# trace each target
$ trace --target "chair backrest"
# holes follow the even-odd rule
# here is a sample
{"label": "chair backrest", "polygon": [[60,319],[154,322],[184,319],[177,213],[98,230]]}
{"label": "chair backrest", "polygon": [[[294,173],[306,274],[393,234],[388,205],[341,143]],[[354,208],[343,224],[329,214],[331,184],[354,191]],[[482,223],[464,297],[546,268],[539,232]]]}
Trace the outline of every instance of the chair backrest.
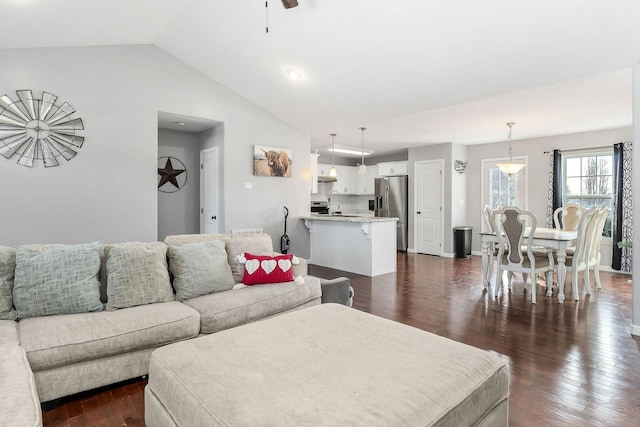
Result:
{"label": "chair backrest", "polygon": [[482,212],[483,220],[484,220],[485,230],[491,232],[495,232],[492,216],[493,212],[493,209],[488,205],[484,205]]}
{"label": "chair backrest", "polygon": [[596,208],[584,211],[580,217],[577,227],[577,240],[572,262],[572,268],[580,269],[580,266],[586,265],[589,259],[591,248],[591,244],[594,239],[594,231],[597,226],[599,218],[599,210]]}
{"label": "chair backrest", "polygon": [[[522,265],[526,258],[521,249],[525,244],[527,248],[527,257],[533,261],[532,241],[537,225],[537,221],[535,216],[532,212],[521,210],[516,207],[506,207],[499,210],[495,210],[492,217],[498,240],[498,259],[502,258],[506,244],[508,252],[507,258],[510,264],[517,264]],[[530,224],[530,231],[527,237],[524,236],[527,224]]]}
{"label": "chair backrest", "polygon": [[598,261],[598,254],[600,250],[601,241],[602,235],[608,214],[608,207],[602,207],[596,211],[593,221],[595,223],[591,234],[589,237],[590,241],[589,258],[590,259],[589,264],[592,264]]}
{"label": "chair backrest", "polygon": [[584,209],[577,205],[573,204],[569,204],[569,205],[557,208],[554,212],[553,218],[555,228],[559,229],[576,231],[580,216]]}

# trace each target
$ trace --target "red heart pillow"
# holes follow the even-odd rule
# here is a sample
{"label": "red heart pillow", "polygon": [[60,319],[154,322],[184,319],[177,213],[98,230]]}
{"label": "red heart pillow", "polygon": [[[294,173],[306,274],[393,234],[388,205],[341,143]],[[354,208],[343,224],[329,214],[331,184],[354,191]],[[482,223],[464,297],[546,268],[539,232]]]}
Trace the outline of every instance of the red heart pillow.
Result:
{"label": "red heart pillow", "polygon": [[245,253],[246,261],[244,267],[244,273],[242,282],[246,285],[251,285],[273,283],[289,282],[294,280],[292,260],[294,255],[290,254],[273,256],[268,256],[256,255]]}

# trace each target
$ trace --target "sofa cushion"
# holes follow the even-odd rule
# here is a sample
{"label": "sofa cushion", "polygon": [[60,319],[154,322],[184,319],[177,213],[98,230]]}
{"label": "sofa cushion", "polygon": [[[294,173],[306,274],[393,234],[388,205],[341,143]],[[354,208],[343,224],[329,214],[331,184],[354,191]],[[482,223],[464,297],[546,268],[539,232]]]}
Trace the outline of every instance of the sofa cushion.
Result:
{"label": "sofa cushion", "polygon": [[235,282],[228,263],[224,240],[217,240],[206,242],[185,244],[180,246],[168,246],[169,269],[174,276],[173,286],[176,291],[176,300],[181,301],[215,292],[229,290],[234,286]]}
{"label": "sofa cushion", "polygon": [[0,390],[2,390],[2,399],[0,399],[0,420],[3,427],[31,427],[42,426],[42,412],[33,374],[23,348],[17,345],[5,346],[0,345]]}
{"label": "sofa cushion", "polygon": [[199,315],[195,310],[178,302],[168,302],[134,307],[117,311],[30,318],[22,320],[19,325],[20,342],[26,351],[33,370],[38,371],[142,349],[156,347],[196,336],[199,330]]}
{"label": "sofa cushion", "polygon": [[148,304],[173,301],[175,297],[171,288],[166,257],[167,245],[161,242],[126,242],[128,243],[111,244],[105,245],[104,249],[106,261],[107,301],[106,309],[110,311],[118,309]]}
{"label": "sofa cushion", "polygon": [[16,313],[13,307],[12,291],[14,280],[15,262],[16,252],[15,248],[0,246],[0,320],[14,320],[16,317]]}
{"label": "sofa cushion", "polygon": [[0,346],[15,345],[19,345],[18,328],[18,323],[14,321],[10,320],[0,320]]}
{"label": "sofa cushion", "polygon": [[294,280],[292,263],[293,255],[289,254],[273,256],[264,256],[245,253],[245,268],[242,283],[246,285],[254,285],[272,283],[290,282]]}
{"label": "sofa cushion", "polygon": [[254,234],[242,235],[236,235],[232,234],[225,237],[225,242],[229,265],[230,265],[236,283],[242,282],[244,271],[244,265],[238,261],[237,257],[245,253],[249,253],[257,255],[271,255],[273,252],[273,245],[271,237],[267,234],[259,233]]}
{"label": "sofa cushion", "polygon": [[16,252],[16,265],[13,292],[13,299],[18,317],[22,319],[29,317],[88,312],[103,310],[103,305],[100,300],[98,274],[100,266],[100,252],[102,245],[97,242],[87,244],[45,247],[35,246],[20,246]]}
{"label": "sofa cushion", "polygon": [[180,235],[171,235],[166,237],[164,241],[167,245],[172,246],[180,246],[186,244],[193,243],[197,243],[220,240],[223,241],[227,235],[225,234],[184,234]]}
{"label": "sofa cushion", "polygon": [[320,282],[318,278],[307,276],[302,284],[291,282],[248,287],[199,297],[184,302],[200,313],[201,320],[200,333],[209,334],[264,318],[287,311],[321,297]]}

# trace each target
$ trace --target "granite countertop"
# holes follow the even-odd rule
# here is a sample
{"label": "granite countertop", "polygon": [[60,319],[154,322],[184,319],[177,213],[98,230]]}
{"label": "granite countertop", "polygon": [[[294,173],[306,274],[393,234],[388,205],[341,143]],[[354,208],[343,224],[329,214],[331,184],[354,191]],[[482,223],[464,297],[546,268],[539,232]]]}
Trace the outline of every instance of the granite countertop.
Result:
{"label": "granite countertop", "polygon": [[390,221],[397,222],[399,218],[391,217],[381,217],[365,216],[361,216],[346,214],[335,214],[331,215],[325,214],[312,214],[308,216],[302,217],[302,219],[307,220],[319,220],[323,221],[346,222],[363,223],[384,222],[388,222]]}

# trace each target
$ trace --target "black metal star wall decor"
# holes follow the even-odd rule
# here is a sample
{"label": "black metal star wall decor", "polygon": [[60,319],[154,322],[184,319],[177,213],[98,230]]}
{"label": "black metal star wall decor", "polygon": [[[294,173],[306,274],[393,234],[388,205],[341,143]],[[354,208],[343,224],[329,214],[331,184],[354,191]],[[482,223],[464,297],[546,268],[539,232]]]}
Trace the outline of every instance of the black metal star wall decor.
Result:
{"label": "black metal star wall decor", "polygon": [[[169,193],[178,191],[186,184],[187,178],[187,171],[183,162],[174,157],[165,156],[159,158],[158,161],[159,166],[158,169],[159,180],[158,185],[158,190],[162,192]],[[174,169],[174,163],[176,163],[176,167]]]}

